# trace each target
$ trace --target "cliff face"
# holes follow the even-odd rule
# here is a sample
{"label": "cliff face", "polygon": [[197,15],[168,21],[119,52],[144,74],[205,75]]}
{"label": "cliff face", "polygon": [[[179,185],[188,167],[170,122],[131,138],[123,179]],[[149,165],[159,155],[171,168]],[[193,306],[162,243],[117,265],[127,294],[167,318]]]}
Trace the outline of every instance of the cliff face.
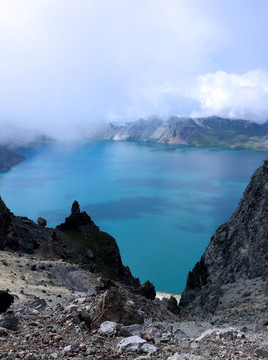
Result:
{"label": "cliff face", "polygon": [[188,275],[186,288],[182,294],[180,305],[181,314],[189,313],[203,315],[209,312],[213,313],[223,297],[227,284],[232,284],[234,293],[241,282],[250,281],[256,279],[260,280],[262,285],[258,292],[262,292],[268,295],[268,159],[263,164],[254,174],[239,203],[237,208],[228,222],[220,226],[212,237],[210,242],[204,254],[194,268]]}
{"label": "cliff face", "polygon": [[137,121],[120,124],[112,123],[106,125],[106,127],[99,130],[97,137],[116,140],[151,141],[174,144],[181,144],[197,146],[218,146],[239,147],[261,149],[268,149],[268,122],[261,125],[245,120],[233,120],[221,118],[213,116],[206,118],[185,118],[171,117],[169,120],[165,121],[158,118],[140,119]]}

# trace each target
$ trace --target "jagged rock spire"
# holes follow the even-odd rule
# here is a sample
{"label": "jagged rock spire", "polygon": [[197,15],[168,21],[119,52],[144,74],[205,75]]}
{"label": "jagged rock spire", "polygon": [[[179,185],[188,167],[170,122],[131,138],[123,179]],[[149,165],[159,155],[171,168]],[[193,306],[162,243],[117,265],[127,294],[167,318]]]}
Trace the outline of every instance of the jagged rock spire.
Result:
{"label": "jagged rock spire", "polygon": [[80,206],[78,202],[78,201],[75,200],[72,205],[71,211],[72,215],[79,214],[80,214]]}

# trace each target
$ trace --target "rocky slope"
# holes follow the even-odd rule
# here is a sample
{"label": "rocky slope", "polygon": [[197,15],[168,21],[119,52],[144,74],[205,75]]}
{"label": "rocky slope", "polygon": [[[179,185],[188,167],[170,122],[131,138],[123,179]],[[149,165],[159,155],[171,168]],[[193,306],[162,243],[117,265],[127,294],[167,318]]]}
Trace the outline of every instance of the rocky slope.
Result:
{"label": "rocky slope", "polygon": [[14,151],[2,146],[0,146],[0,171],[6,171],[10,170],[11,167],[21,162],[26,159],[23,156],[19,155],[15,152]]}
{"label": "rocky slope", "polygon": [[252,315],[255,319],[263,313],[267,316],[268,290],[268,159],[254,174],[239,203],[237,208],[227,223],[221,225],[213,236],[204,254],[188,276],[186,289],[182,294],[180,305],[181,315],[206,316],[210,313],[215,313],[232,308],[241,313],[241,318],[247,312],[253,311]]}
{"label": "rocky slope", "polygon": [[238,147],[245,148],[250,148],[264,150],[268,150],[268,121],[262,125],[245,120],[234,120],[221,118],[213,116],[206,118],[184,118],[172,117],[166,121],[158,118],[152,117],[148,119],[140,119],[137,121],[119,124],[117,123],[111,123],[102,128],[99,128],[98,133],[94,135],[103,139],[143,141],[149,141],[174,144],[182,144],[196,146],[225,146],[234,148]]}

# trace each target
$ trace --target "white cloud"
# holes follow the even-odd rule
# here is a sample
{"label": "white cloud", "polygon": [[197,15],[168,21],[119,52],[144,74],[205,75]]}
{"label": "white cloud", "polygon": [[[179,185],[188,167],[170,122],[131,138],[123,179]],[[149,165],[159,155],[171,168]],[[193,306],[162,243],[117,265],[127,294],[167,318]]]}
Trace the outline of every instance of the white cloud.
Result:
{"label": "white cloud", "polygon": [[195,86],[188,91],[188,95],[199,102],[200,108],[193,113],[193,115],[200,116],[208,116],[213,114],[224,117],[248,119],[258,121],[266,121],[268,118],[268,72],[263,70],[255,70],[240,74],[230,74],[220,71],[203,75],[197,77]]}
{"label": "white cloud", "polygon": [[[154,114],[162,116],[171,114],[190,115],[193,110],[211,115],[210,111],[216,113],[261,118],[266,116],[264,78],[257,72],[257,79],[242,89],[237,77],[228,73],[243,73],[248,81],[250,69],[261,68],[267,70],[267,38],[268,24],[267,19],[268,1],[260,0],[256,3],[251,0],[238,1],[224,0],[140,0],[131,1],[119,0],[0,0],[0,125],[6,123],[37,130],[64,138],[76,136],[93,120],[107,118],[134,118]],[[260,89],[258,94],[257,88],[260,81]]]}

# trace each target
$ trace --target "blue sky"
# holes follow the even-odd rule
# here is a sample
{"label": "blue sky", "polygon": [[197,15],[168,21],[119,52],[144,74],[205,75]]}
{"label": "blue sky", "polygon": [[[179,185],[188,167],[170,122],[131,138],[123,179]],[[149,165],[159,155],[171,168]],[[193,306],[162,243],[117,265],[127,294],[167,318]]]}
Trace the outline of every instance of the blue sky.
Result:
{"label": "blue sky", "polygon": [[3,128],[14,126],[12,129],[29,128],[48,133],[61,133],[61,137],[71,137],[98,121],[133,119],[153,114],[165,117],[171,115],[207,116],[212,114],[235,118],[245,118],[261,122],[268,120],[268,0],[258,0],[96,0],[0,0],[0,122]]}

